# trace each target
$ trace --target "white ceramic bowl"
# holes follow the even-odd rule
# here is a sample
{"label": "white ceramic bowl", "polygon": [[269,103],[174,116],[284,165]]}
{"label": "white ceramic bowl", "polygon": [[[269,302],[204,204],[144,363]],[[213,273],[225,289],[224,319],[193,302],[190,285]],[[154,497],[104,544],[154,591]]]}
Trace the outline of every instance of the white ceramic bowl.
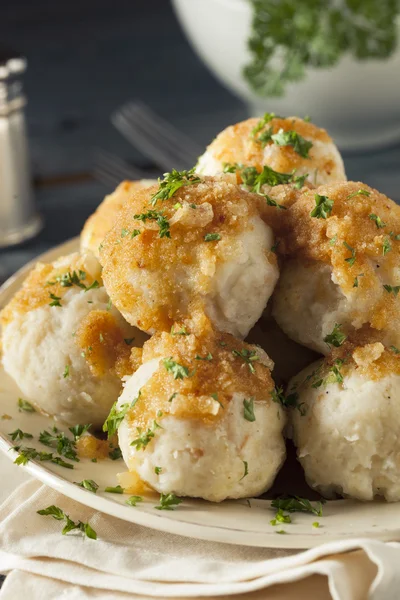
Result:
{"label": "white ceramic bowl", "polygon": [[342,149],[368,149],[372,147],[388,145],[400,139],[400,44],[390,59],[385,61],[357,61],[347,56],[341,59],[338,65],[330,69],[309,69],[306,78],[300,82],[288,85],[284,96],[265,99],[255,95],[242,75],[242,67],[249,62],[250,55],[247,49],[247,40],[251,31],[251,6],[248,0],[173,0],[174,7],[182,25],[195,50],[218,78],[237,95],[249,103],[251,115],[257,116],[268,110],[285,115],[310,115],[314,123],[326,128]]}

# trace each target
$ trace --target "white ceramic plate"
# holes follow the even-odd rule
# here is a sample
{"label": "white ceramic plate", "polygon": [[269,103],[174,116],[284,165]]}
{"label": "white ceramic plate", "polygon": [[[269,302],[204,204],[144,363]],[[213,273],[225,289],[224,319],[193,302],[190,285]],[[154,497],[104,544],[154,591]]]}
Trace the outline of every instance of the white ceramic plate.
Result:
{"label": "white ceramic plate", "polygon": [[[94,463],[87,459],[74,464],[73,471],[48,462],[40,463],[31,460],[25,467],[15,466],[15,469],[25,469],[33,476],[49,486],[85,505],[127,521],[150,527],[158,530],[206,540],[260,547],[307,548],[329,541],[355,537],[369,537],[387,541],[400,538],[400,504],[366,503],[344,500],[325,503],[322,517],[318,518],[313,515],[296,513],[292,515],[292,523],[277,527],[270,526],[270,520],[275,516],[268,500],[258,499],[231,501],[215,504],[197,500],[186,500],[173,511],[160,511],[155,509],[159,497],[148,498],[134,508],[124,504],[128,496],[103,492],[105,487],[117,485],[116,474],[126,470],[123,461],[104,460]],[[0,416],[6,414],[12,416],[11,420],[0,419],[0,447],[12,461],[18,455],[12,448],[17,442],[12,442],[8,434],[18,428],[30,433],[37,439],[41,431],[53,425],[53,421],[41,414],[20,412],[17,405],[17,398],[21,395],[17,387],[4,372],[0,369]],[[28,264],[0,288],[0,309],[5,305],[21,284],[32,264]],[[78,240],[74,239],[44,254],[39,259],[46,262],[78,249]],[[94,479],[100,486],[96,495],[73,484],[84,479]],[[25,445],[48,452],[47,447],[31,439],[22,441]],[[318,519],[320,528],[313,528],[312,523]],[[278,529],[285,529],[286,535],[277,535]],[[57,423],[57,427],[63,431],[63,426]]]}

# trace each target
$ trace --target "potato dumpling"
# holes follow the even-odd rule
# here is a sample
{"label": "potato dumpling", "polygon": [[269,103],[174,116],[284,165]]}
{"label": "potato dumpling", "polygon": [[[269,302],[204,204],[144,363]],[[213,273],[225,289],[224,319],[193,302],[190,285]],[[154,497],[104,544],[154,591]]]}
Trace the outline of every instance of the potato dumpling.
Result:
{"label": "potato dumpling", "polygon": [[99,254],[99,247],[105,236],[111,228],[124,204],[131,194],[137,190],[149,187],[155,184],[155,180],[144,180],[134,181],[122,181],[113,192],[105,197],[94,213],[87,219],[80,236],[81,252],[90,251],[98,258]]}
{"label": "potato dumpling", "polygon": [[203,329],[202,333],[192,333],[191,325],[175,323],[172,333],[157,333],[143,346],[143,364],[127,381],[115,414],[125,415],[118,430],[119,443],[129,471],[138,475],[147,485],[161,493],[172,493],[182,496],[198,497],[217,502],[230,498],[240,498],[260,495],[270,487],[285,457],[285,445],[282,431],[287,419],[281,405],[273,400],[274,385],[270,372],[273,364],[261,348],[243,343],[229,334],[216,333],[209,329]]}
{"label": "potato dumpling", "polygon": [[274,238],[272,230],[260,215],[260,204],[265,205],[265,199],[259,195],[248,193],[235,184],[222,179],[202,178],[192,175],[170,196],[162,198],[156,196],[167,189],[161,186],[139,191],[130,197],[113,227],[104,240],[100,254],[105,285],[113,302],[128,322],[150,333],[157,331],[169,331],[174,321],[186,318],[194,312],[204,312],[219,329],[243,338],[261,315],[278,279],[278,269],[276,255],[273,251]]}
{"label": "potato dumpling", "polygon": [[0,315],[2,330],[2,362],[7,373],[15,380],[21,391],[23,398],[31,402],[40,410],[70,424],[91,423],[95,426],[101,425],[122,388],[120,377],[131,371],[130,356],[132,346],[143,343],[147,336],[125,322],[116,309],[112,307],[102,282],[99,263],[92,255],[85,257],[74,254],[61,258],[52,264],[38,263],[28,276],[23,285]]}
{"label": "potato dumpling", "polygon": [[353,336],[357,330],[367,327],[380,332],[381,341],[387,345],[400,345],[400,207],[381,193],[360,182],[342,182],[319,187],[315,190],[303,189],[294,203],[288,207],[280,224],[278,251],[282,258],[281,276],[273,298],[273,316],[286,334],[294,340],[324,354],[330,351],[325,339],[333,330],[335,324],[340,324],[344,333]]}
{"label": "potato dumpling", "polygon": [[314,186],[346,179],[342,158],[336,146],[326,131],[297,117],[280,118],[267,113],[262,119],[252,118],[228,127],[218,135],[199,159],[196,169],[198,173],[205,175],[215,175],[229,169],[229,165],[239,165],[256,167],[260,171],[267,166],[281,173],[292,173],[295,169],[296,175],[307,175],[307,178]]}
{"label": "potato dumpling", "polygon": [[365,501],[379,496],[391,501],[400,501],[400,439],[398,433],[400,425],[400,357],[397,349],[387,349],[379,341],[358,346],[346,342],[326,358],[316,362],[296,376],[289,385],[289,393],[297,395],[297,403],[300,409],[291,411],[291,418],[294,442],[309,485],[329,499],[337,494]]}

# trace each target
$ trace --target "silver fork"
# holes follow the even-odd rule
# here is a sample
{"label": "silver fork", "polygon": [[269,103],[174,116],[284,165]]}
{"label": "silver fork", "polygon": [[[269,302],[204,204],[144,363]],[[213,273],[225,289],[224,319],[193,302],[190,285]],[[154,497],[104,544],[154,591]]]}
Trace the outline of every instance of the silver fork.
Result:
{"label": "silver fork", "polygon": [[188,169],[196,164],[198,156],[203,152],[202,148],[168,122],[157,115],[145,105],[140,102],[129,102],[113,113],[111,120],[115,127],[145,156],[154,162],[157,166],[166,171],[170,171],[174,168],[178,170]]}
{"label": "silver fork", "polygon": [[145,174],[138,169],[132,166],[118,156],[106,151],[98,149],[95,154],[94,160],[95,162],[93,172],[95,178],[108,187],[115,188],[122,180],[136,180],[145,178]]}

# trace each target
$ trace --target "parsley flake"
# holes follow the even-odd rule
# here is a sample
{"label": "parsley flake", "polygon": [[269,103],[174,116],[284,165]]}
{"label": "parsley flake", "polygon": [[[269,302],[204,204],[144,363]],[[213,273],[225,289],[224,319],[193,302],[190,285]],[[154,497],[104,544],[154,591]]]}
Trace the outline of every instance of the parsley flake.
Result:
{"label": "parsley flake", "polygon": [[55,519],[61,521],[65,520],[66,524],[62,530],[62,534],[64,535],[76,529],[82,532],[88,538],[96,540],[97,538],[97,534],[89,524],[79,521],[76,523],[70,519],[71,518],[58,507],[54,505],[52,505],[44,509],[37,511],[37,514],[44,516],[51,516]]}
{"label": "parsley flake", "polygon": [[234,356],[242,358],[244,361],[248,366],[251,373],[253,374],[255,373],[255,369],[253,364],[252,363],[259,360],[259,356],[257,354],[255,350],[252,350],[245,349],[241,350],[232,350],[232,353]]}
{"label": "parsley flake", "polygon": [[362,273],[358,274],[354,279],[353,286],[353,288],[357,288],[359,287],[359,283],[358,278],[365,276],[364,275],[364,273]]}
{"label": "parsley flake", "polygon": [[188,368],[174,361],[172,357],[164,359],[163,363],[167,371],[172,374],[175,380],[184,378],[189,376],[189,372]]}
{"label": "parsley flake", "polygon": [[208,354],[204,357],[197,355],[195,356],[195,360],[205,361],[209,361],[213,360],[213,356],[209,351]]}
{"label": "parsley flake", "polygon": [[122,494],[124,493],[124,489],[119,485],[118,485],[114,487],[107,487],[105,488],[105,492],[110,493]]}
{"label": "parsley flake", "polygon": [[393,286],[386,284],[387,285],[383,285],[383,287],[388,293],[392,293],[396,298],[400,290],[400,286]]}
{"label": "parsley flake", "polygon": [[61,297],[54,295],[56,294],[50,293],[49,296],[52,301],[48,304],[52,307],[60,307],[62,306],[60,302],[61,298]]}
{"label": "parsley flake", "polygon": [[135,214],[133,218],[140,221],[144,222],[144,223],[148,220],[152,220],[156,221],[156,222],[159,227],[159,238],[165,238],[163,237],[169,238],[171,237],[170,232],[170,226],[169,222],[163,214],[162,211],[150,210],[146,212],[139,214]]}
{"label": "parsley flake", "polygon": [[217,241],[221,240],[221,235],[217,233],[209,233],[204,236],[204,240],[207,242],[213,241]]}
{"label": "parsley flake", "polygon": [[255,422],[256,418],[254,412],[254,397],[251,397],[249,400],[245,399],[243,400],[244,412],[244,417],[247,421],[251,422]]}
{"label": "parsley flake", "polygon": [[342,324],[335,323],[334,327],[331,333],[324,337],[324,342],[326,342],[329,347],[339,347],[346,341],[347,337],[341,330]]}
{"label": "parsley flake", "polygon": [[113,405],[107,418],[103,425],[102,430],[108,434],[108,439],[112,438],[116,433],[121,423],[125,417],[128,411],[134,407],[136,403],[139,399],[141,395],[141,391],[139,390],[138,394],[130,404],[126,403],[122,404],[118,409],[117,404],[117,400]]}
{"label": "parsley flake", "polygon": [[309,158],[309,151],[313,145],[313,143],[307,140],[295,131],[293,130],[285,131],[282,129],[280,129],[277,134],[271,135],[271,139],[276,145],[281,146],[292,146],[295,152],[304,158]]}
{"label": "parsley flake", "polygon": [[356,250],[350,246],[347,242],[343,242],[343,246],[348,250],[351,252],[351,256],[347,258],[345,258],[345,262],[346,262],[351,266],[353,266],[356,260]]}
{"label": "parsley flake", "polygon": [[320,195],[316,193],[314,197],[315,201],[315,208],[311,211],[310,216],[316,218],[321,218],[325,219],[331,214],[334,203],[334,201],[330,199],[326,196]]}
{"label": "parsley flake", "polygon": [[8,434],[14,442],[16,440],[21,440],[25,438],[28,439],[32,439],[33,437],[33,435],[29,433],[24,432],[20,429],[19,428],[14,431]]}
{"label": "parsley flake", "polygon": [[139,435],[136,439],[131,442],[130,445],[135,447],[137,451],[138,450],[144,450],[150,442],[155,436],[155,431],[162,427],[154,420],[151,428],[148,428],[146,432],[142,432],[142,429],[139,427],[137,427],[137,431]]}
{"label": "parsley flake", "polygon": [[154,469],[155,474],[159,475],[160,474],[162,473],[162,469],[161,467],[157,467],[157,465]]}
{"label": "parsley flake", "polygon": [[243,461],[244,469],[244,473],[240,480],[240,481],[245,478],[248,474],[249,470],[248,472],[248,463],[247,461]]}
{"label": "parsley flake", "polygon": [[140,496],[134,496],[136,495],[132,496],[128,499],[127,499],[125,503],[130,506],[136,507],[134,506],[136,506],[138,502],[142,502],[143,500],[144,499]]}
{"label": "parsley flake", "polygon": [[75,482],[75,484],[93,493],[96,493],[99,487],[99,486],[96,482],[92,480],[85,479],[80,482]]}
{"label": "parsley flake", "polygon": [[18,405],[20,413],[22,411],[32,413],[36,412],[36,411],[32,404],[27,401],[23,400],[22,398],[18,398]]}
{"label": "parsley flake", "polygon": [[369,215],[369,219],[375,222],[377,229],[386,227],[386,223],[383,222],[381,218],[377,215],[372,213],[372,214]]}
{"label": "parsley flake", "polygon": [[201,178],[195,173],[195,168],[188,170],[178,171],[174,169],[170,172],[164,173],[163,179],[159,179],[159,190],[152,196],[150,202],[154,207],[159,200],[163,201],[171,198],[177,191],[179,189],[184,186],[192,185],[202,182]]}
{"label": "parsley flake", "polygon": [[384,257],[388,252],[392,251],[392,247],[390,243],[389,238],[385,238],[382,247],[382,253]]}
{"label": "parsley flake", "polygon": [[69,365],[66,365],[64,370],[63,377],[64,379],[68,377],[69,377],[70,373],[70,369]]}
{"label": "parsley flake", "polygon": [[159,505],[155,507],[158,510],[174,510],[174,508],[178,505],[183,501],[172,493],[166,494],[161,493],[159,501]]}
{"label": "parsley flake", "polygon": [[363,189],[359,189],[358,191],[354,192],[347,196],[347,199],[350,199],[357,196],[365,196],[369,197],[371,194],[372,193],[367,190]]}

